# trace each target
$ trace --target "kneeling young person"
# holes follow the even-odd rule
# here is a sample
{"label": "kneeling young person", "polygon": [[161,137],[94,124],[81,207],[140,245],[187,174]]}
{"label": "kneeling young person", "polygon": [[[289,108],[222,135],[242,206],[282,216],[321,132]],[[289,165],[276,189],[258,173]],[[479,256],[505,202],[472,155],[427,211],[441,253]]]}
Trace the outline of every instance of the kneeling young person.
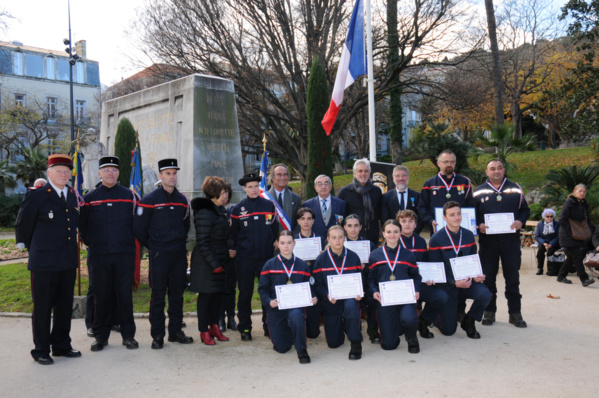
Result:
{"label": "kneeling young person", "polygon": [[345,341],[344,333],[346,334],[351,344],[349,359],[356,360],[361,358],[362,352],[362,345],[361,320],[359,302],[363,296],[352,298],[336,300],[330,296],[327,279],[331,275],[342,275],[353,273],[361,273],[362,269],[359,257],[356,253],[344,247],[345,237],[345,232],[342,227],[336,225],[329,228],[327,236],[329,247],[317,257],[313,272],[314,278],[314,285],[323,310],[325,334],[328,346],[333,349],[341,346]]}
{"label": "kneeling young person", "polygon": [[469,230],[461,227],[462,216],[460,204],[452,200],[443,206],[443,215],[446,225],[431,237],[429,244],[429,258],[431,262],[444,262],[447,284],[438,284],[448,293],[448,302],[442,307],[435,323],[443,335],[453,335],[457,328],[457,322],[458,300],[472,299],[473,303],[461,322],[461,328],[466,331],[468,338],[479,339],[480,335],[476,330],[475,321],[481,322],[485,310],[491,299],[491,294],[488,288],[484,285],[485,275],[459,280],[455,280],[450,263],[450,259],[465,256],[477,254],[477,248],[473,233]]}
{"label": "kneeling young person", "polygon": [[[369,282],[374,298],[382,304],[381,294],[379,288],[379,283],[400,280],[413,279],[415,294],[415,300],[418,300],[421,278],[418,271],[414,254],[408,250],[401,249],[400,240],[401,228],[397,220],[387,220],[383,227],[383,234],[384,242],[382,246],[371,253],[369,261]],[[377,318],[379,323],[381,340],[381,347],[386,350],[392,350],[397,348],[400,342],[399,336],[405,333],[409,353],[418,353],[420,349],[417,334],[418,315],[415,302],[414,304],[395,305],[383,306],[379,304],[377,311]]]}
{"label": "kneeling young person", "polygon": [[[269,260],[265,263],[260,276],[258,291],[263,305],[267,310],[266,320],[274,350],[280,353],[286,353],[294,344],[298,355],[299,362],[303,364],[311,361],[307,351],[306,336],[306,322],[305,307],[280,310],[275,290],[276,286],[295,283],[309,282],[311,277],[307,263],[293,255],[294,239],[291,231],[281,231],[277,239],[280,254]],[[312,297],[312,303],[317,304],[317,297]]]}

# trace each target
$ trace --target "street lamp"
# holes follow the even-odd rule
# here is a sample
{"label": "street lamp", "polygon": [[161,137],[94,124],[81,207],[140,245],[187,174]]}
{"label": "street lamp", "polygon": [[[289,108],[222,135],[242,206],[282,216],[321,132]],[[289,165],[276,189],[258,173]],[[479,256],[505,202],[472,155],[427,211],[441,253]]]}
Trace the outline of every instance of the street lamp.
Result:
{"label": "street lamp", "polygon": [[[63,40],[63,44],[68,47],[64,50],[69,56],[69,72],[70,94],[70,120],[71,138],[71,142],[75,140],[74,119],[74,111],[73,88],[73,67],[76,63],[79,58],[78,54],[74,53],[73,52],[71,36],[70,4],[70,0],[68,2],[68,13],[69,33],[69,37]],[[70,150],[74,152],[74,147]]]}

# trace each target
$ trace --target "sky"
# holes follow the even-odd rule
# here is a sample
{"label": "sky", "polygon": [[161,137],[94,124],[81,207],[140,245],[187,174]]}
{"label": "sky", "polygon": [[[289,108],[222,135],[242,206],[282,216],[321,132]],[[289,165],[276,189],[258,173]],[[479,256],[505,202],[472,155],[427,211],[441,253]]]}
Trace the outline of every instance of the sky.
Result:
{"label": "sky", "polygon": [[[87,54],[88,58],[99,62],[101,83],[109,86],[140,71],[132,63],[127,54],[135,53],[130,40],[124,33],[124,28],[130,25],[136,18],[136,10],[143,6],[146,0],[103,0],[99,1],[83,0],[71,0],[71,26],[73,43],[83,39],[87,41]],[[0,32],[0,41],[19,41],[26,45],[55,50],[64,50],[62,40],[68,36],[68,0],[26,0],[14,1],[0,0],[0,10],[5,9],[16,18],[10,22],[7,32]],[[567,0],[551,0],[556,7],[561,7]],[[496,5],[502,0],[495,0]]]}

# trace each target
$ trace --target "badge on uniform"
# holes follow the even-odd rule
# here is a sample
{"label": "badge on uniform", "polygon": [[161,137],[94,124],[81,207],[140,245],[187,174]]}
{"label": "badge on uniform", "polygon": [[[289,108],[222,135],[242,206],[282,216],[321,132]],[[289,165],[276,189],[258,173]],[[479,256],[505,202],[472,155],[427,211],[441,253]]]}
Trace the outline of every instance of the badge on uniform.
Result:
{"label": "badge on uniform", "polygon": [[142,208],[141,206],[137,208],[137,214],[138,216],[142,216],[143,212],[143,206]]}
{"label": "badge on uniform", "polygon": [[244,227],[247,227],[248,224],[247,221],[244,221]]}
{"label": "badge on uniform", "polygon": [[435,191],[434,191],[431,193],[435,196],[437,192]]}
{"label": "badge on uniform", "polygon": [[48,215],[49,220],[50,219],[53,219],[54,216],[52,211],[50,211]]}
{"label": "badge on uniform", "polygon": [[314,277],[312,275],[309,280],[310,285],[314,285],[315,281]]}
{"label": "badge on uniform", "polygon": [[338,224],[342,224],[344,218],[343,215],[341,215],[335,214],[336,221]]}

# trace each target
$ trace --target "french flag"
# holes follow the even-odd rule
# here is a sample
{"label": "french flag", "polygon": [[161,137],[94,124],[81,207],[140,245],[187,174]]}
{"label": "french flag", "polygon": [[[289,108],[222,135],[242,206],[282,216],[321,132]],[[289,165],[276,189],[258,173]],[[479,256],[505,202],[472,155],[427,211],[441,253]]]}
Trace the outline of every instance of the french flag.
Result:
{"label": "french flag", "polygon": [[352,84],[360,76],[366,73],[366,57],[364,43],[364,9],[363,0],[356,0],[351,18],[347,37],[344,44],[333,90],[332,99],[329,107],[321,123],[328,136],[331,133],[343,99],[344,90]]}

